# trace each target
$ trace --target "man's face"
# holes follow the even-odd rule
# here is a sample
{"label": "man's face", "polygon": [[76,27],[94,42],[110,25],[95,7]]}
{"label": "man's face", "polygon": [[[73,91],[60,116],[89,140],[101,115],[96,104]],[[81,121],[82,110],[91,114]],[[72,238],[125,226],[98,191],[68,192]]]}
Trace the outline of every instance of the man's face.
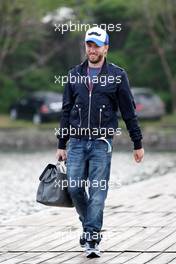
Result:
{"label": "man's face", "polygon": [[108,46],[107,45],[105,46],[100,47],[95,44],[94,42],[89,41],[85,43],[86,53],[88,59],[91,63],[95,64],[101,61],[104,56],[106,56],[108,50]]}

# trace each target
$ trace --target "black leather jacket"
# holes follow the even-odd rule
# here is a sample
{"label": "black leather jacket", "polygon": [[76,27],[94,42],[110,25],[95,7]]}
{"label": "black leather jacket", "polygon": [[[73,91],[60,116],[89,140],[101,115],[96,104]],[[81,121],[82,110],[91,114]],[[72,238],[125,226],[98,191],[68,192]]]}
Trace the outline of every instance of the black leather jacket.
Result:
{"label": "black leather jacket", "polygon": [[[118,119],[117,110],[120,109],[122,117],[125,122],[131,138],[134,143],[134,149],[140,149],[142,146],[141,142],[142,136],[140,128],[138,124],[137,118],[135,110],[136,106],[129,85],[127,74],[123,69],[111,63],[109,63],[105,60],[100,72],[97,77],[98,79],[94,82],[92,91],[89,91],[90,86],[87,78],[84,78],[87,74],[88,61],[87,60],[71,69],[68,75],[69,79],[65,87],[63,97],[62,114],[60,126],[60,131],[57,137],[59,139],[58,148],[65,149],[70,136],[79,138],[81,137],[93,139],[103,136],[106,138],[113,138],[112,129],[116,130],[118,127]],[[71,127],[75,132],[71,134],[67,133]],[[81,132],[81,129],[86,132]]]}

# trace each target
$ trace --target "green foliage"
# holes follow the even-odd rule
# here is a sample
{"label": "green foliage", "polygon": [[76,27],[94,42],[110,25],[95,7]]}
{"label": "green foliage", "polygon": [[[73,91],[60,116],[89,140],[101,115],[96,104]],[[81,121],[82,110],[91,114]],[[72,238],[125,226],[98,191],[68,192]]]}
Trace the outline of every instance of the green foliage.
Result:
{"label": "green foliage", "polygon": [[54,75],[65,75],[69,69],[80,62],[80,40],[84,40],[84,32],[67,32],[63,35],[55,32],[52,24],[44,25],[41,21],[42,17],[50,13],[63,6],[71,7],[75,15],[75,22],[85,23],[110,24],[122,24],[122,32],[108,32],[110,36],[110,47],[108,55],[108,61],[115,63],[127,71],[131,85],[136,86],[150,87],[160,94],[167,106],[167,111],[171,110],[171,102],[172,96],[169,82],[159,56],[150,35],[149,24],[147,20],[147,9],[149,12],[150,20],[157,35],[159,46],[164,52],[173,76],[176,78],[176,66],[175,62],[176,58],[175,41],[172,25],[172,18],[174,22],[176,15],[175,7],[172,0],[159,0],[155,1],[151,0],[144,1],[138,0],[128,1],[120,0],[70,0],[66,1],[62,0],[30,0],[32,1],[18,0],[1,0],[0,7],[0,21],[1,25],[0,46],[1,51],[0,62],[0,69],[1,73],[0,82],[0,96],[4,99],[0,101],[0,111],[7,111],[9,104],[19,96],[29,91],[46,90],[63,91],[63,86],[54,83]]}
{"label": "green foliage", "polygon": [[126,55],[122,50],[117,50],[119,51],[109,51],[108,54],[107,58],[109,62],[111,62],[127,70],[128,72],[128,66],[129,64],[128,59]]}
{"label": "green foliage", "polygon": [[30,72],[23,77],[20,81],[20,88],[21,86],[24,91],[35,91],[39,90],[46,91],[53,90],[51,91],[56,91],[60,92],[62,89],[59,84],[54,84],[55,78],[54,80],[54,75],[51,73],[49,68],[45,67],[46,68],[38,68],[31,72]]}
{"label": "green foliage", "polygon": [[19,96],[21,94],[17,86],[16,87],[16,83],[12,81],[9,77],[1,74],[0,77],[0,112],[7,112],[11,103],[13,103]]}
{"label": "green foliage", "polygon": [[160,91],[158,91],[158,94],[163,101],[164,101],[166,109],[167,112],[170,113],[172,112],[172,106],[171,102],[172,102],[171,94],[167,92],[167,90],[166,88],[164,92],[164,90]]}

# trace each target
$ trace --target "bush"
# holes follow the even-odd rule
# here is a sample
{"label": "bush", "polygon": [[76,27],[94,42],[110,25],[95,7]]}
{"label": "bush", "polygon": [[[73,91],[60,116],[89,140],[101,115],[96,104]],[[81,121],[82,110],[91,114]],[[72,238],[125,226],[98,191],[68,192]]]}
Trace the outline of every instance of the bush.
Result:
{"label": "bush", "polygon": [[172,113],[172,99],[171,94],[166,91],[159,91],[158,94],[163,101],[164,101],[166,108],[166,112],[168,113]]}
{"label": "bush", "polygon": [[60,92],[62,91],[62,87],[58,84],[55,84],[54,81],[55,81],[54,77],[54,73],[52,73],[51,69],[50,69],[46,67],[44,68],[39,68],[34,71],[32,71],[24,76],[20,81],[20,87],[27,92],[32,92],[41,90],[44,91],[55,91]]}
{"label": "bush", "polygon": [[8,77],[4,75],[0,75],[0,112],[3,113],[8,112],[9,106],[21,96],[22,96],[22,94],[16,85],[16,83]]}

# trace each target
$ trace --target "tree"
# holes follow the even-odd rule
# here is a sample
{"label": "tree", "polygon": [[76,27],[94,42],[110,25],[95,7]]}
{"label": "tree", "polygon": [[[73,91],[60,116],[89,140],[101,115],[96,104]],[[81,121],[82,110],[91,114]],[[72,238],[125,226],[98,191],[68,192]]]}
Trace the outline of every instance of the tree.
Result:
{"label": "tree", "polygon": [[[159,81],[161,82],[160,86],[162,86],[162,82],[166,80],[171,95],[172,107],[173,112],[176,112],[176,68],[175,64],[176,56],[176,47],[175,43],[176,39],[176,5],[175,0],[156,0],[158,1],[146,0],[141,1],[137,0],[129,2],[129,14],[131,18],[131,28],[139,35],[135,37],[138,38],[141,31],[143,35],[142,39],[146,44],[146,36],[150,39],[153,50],[153,55],[151,51],[149,55],[153,58],[157,55],[160,60],[160,66],[164,75],[163,77],[161,74],[160,72],[160,77]],[[159,71],[153,66],[153,72]],[[147,61],[148,57],[145,58]]]}

